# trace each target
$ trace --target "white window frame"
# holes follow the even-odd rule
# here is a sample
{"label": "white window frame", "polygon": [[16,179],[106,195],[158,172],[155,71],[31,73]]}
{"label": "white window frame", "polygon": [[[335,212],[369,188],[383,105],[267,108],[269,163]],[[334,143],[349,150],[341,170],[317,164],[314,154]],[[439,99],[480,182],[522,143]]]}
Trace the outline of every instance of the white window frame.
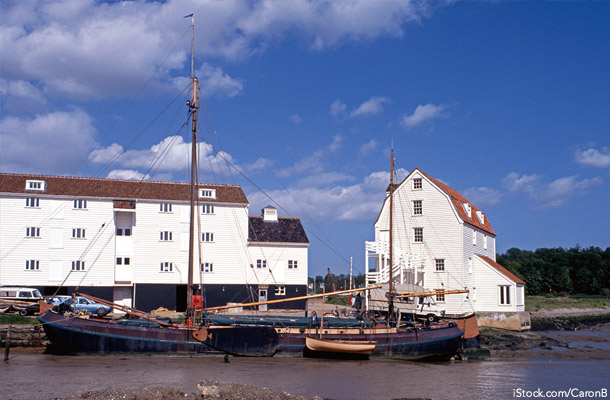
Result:
{"label": "white window frame", "polygon": [[26,180],[26,190],[40,191],[43,192],[46,190],[46,183],[45,181],[37,180]]}
{"label": "white window frame", "polygon": [[86,239],[86,229],[84,228],[73,228],[72,231],[72,238],[75,239]]}
{"label": "white window frame", "polygon": [[214,271],[213,263],[211,262],[205,262],[201,264],[201,271],[205,273],[213,273]]}
{"label": "white window frame", "polygon": [[199,190],[199,197],[201,198],[212,199],[216,199],[216,191],[215,189],[207,188],[202,188],[200,189]]}
{"label": "white window frame", "polygon": [[471,274],[473,273],[473,258],[471,257],[469,257],[468,262],[468,273]]}
{"label": "white window frame", "polygon": [[423,201],[421,200],[413,200],[412,205],[413,209],[412,210],[412,215],[416,216],[420,216],[423,215]]}
{"label": "white window frame", "polygon": [[423,243],[424,241],[423,231],[423,227],[414,227],[413,230],[413,242],[416,243]]}
{"label": "white window frame", "polygon": [[472,233],[472,243],[475,247],[477,244],[477,234],[476,230],[473,230]]}
{"label": "white window frame", "polygon": [[116,257],[116,265],[124,265],[129,266],[131,265],[130,258],[131,257]]}
{"label": "white window frame", "polygon": [[85,271],[85,261],[83,260],[75,260],[77,261],[72,261],[71,271],[77,271],[81,272]]}
{"label": "white window frame", "polygon": [[213,243],[214,241],[214,233],[212,232],[202,232],[202,234],[201,241],[204,242],[209,243]]}
{"label": "white window frame", "polygon": [[172,242],[173,240],[173,232],[171,231],[160,231],[160,237],[159,241],[166,242]]}
{"label": "white window frame", "polygon": [[160,262],[160,272],[163,273],[169,273],[173,272],[173,263],[171,262]]}
{"label": "white window frame", "polygon": [[445,259],[435,259],[435,272],[445,272]]}
{"label": "white window frame", "polygon": [[[435,299],[436,303],[446,303],[445,294],[437,294],[436,296],[435,294]],[[435,290],[441,291],[445,290],[441,288],[442,289],[437,289]]]}
{"label": "white window frame", "polygon": [[26,237],[31,238],[40,238],[40,228],[38,227],[26,227]]}
{"label": "white window frame", "polygon": [[26,264],[25,269],[26,270],[30,271],[39,270],[39,266],[40,262],[39,260],[26,260]]}
{"label": "white window frame", "polygon": [[413,178],[413,190],[422,190],[423,187],[422,178],[420,177],[416,178]]}
{"label": "white window frame", "polygon": [[276,285],[275,288],[274,292],[276,296],[285,296],[286,294],[286,289],[285,285]]}
{"label": "white window frame", "polygon": [[265,259],[257,259],[257,268],[260,269],[266,269],[267,267],[267,260]]}
{"label": "white window frame", "polygon": [[73,209],[78,210],[86,210],[87,208],[87,200],[85,199],[75,199],[74,202],[73,207],[74,205]]}
{"label": "white window frame", "polygon": [[499,292],[498,303],[500,306],[509,306],[512,304],[511,301],[511,293],[510,295],[511,289],[511,285],[499,285],[498,288],[499,288]]}
{"label": "white window frame", "polygon": [[210,215],[215,213],[215,208],[213,204],[203,204],[202,209],[202,214],[205,214]]}
{"label": "white window frame", "polygon": [[29,197],[27,198],[26,199],[26,203],[25,207],[30,208],[40,208],[39,205],[39,198],[37,197]]}
{"label": "white window frame", "polygon": [[116,236],[130,236],[132,235],[131,228],[116,228]]}
{"label": "white window frame", "polygon": [[172,203],[167,202],[163,202],[161,203],[160,204],[160,213],[173,213],[172,208]]}
{"label": "white window frame", "polygon": [[483,247],[486,251],[488,248],[488,237],[487,235],[483,235]]}
{"label": "white window frame", "polygon": [[298,267],[298,260],[288,260],[288,269],[297,269]]}

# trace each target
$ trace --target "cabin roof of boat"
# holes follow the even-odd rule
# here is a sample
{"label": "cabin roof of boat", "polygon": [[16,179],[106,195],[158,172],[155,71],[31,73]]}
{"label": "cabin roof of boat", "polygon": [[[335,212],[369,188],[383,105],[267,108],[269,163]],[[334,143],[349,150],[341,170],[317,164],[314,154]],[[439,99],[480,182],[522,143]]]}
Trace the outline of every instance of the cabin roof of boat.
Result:
{"label": "cabin roof of boat", "polygon": [[[18,174],[0,173],[0,192],[7,193],[35,195],[35,194],[46,195],[103,198],[115,199],[116,208],[133,208],[133,204],[129,200],[143,199],[148,200],[163,200],[190,201],[190,184],[183,182],[168,182],[137,180],[127,180],[100,178],[36,175],[30,174]],[[224,185],[200,183],[198,189],[209,189],[213,190],[213,195],[200,199],[206,202],[247,204],[249,203],[241,187],[236,185]],[[43,184],[36,186],[28,186],[28,182],[40,182]]]}

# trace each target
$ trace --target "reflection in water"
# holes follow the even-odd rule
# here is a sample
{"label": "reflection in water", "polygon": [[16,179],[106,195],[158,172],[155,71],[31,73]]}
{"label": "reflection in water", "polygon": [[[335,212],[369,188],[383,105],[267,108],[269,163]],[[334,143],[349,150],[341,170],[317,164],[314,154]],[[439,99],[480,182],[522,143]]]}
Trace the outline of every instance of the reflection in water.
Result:
{"label": "reflection in water", "polygon": [[386,399],[412,397],[439,399],[471,398],[484,399],[513,398],[513,390],[519,388],[527,390],[560,390],[575,387],[588,390],[597,390],[607,385],[610,361],[568,360],[539,360],[420,363],[381,360],[361,361],[349,361],[291,358],[231,358],[230,363],[225,363],[222,357],[138,356],[61,356],[13,353],[10,361],[0,366],[3,385],[3,398],[51,398],[78,394],[86,390],[101,390],[110,386],[121,387],[152,385],[172,385],[187,393],[195,392],[197,382],[209,379],[283,390],[293,394],[339,399]]}

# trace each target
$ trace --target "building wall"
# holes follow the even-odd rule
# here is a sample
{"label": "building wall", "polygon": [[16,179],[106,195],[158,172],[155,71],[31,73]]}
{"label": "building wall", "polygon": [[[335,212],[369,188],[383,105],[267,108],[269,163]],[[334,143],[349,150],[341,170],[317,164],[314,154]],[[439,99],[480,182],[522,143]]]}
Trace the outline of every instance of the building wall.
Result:
{"label": "building wall", "polygon": [[[518,285],[496,269],[490,266],[479,257],[475,257],[473,262],[475,279],[473,286],[475,293],[472,297],[477,312],[509,312],[524,311],[524,285]],[[500,286],[509,286],[510,294],[510,304],[500,304]]]}

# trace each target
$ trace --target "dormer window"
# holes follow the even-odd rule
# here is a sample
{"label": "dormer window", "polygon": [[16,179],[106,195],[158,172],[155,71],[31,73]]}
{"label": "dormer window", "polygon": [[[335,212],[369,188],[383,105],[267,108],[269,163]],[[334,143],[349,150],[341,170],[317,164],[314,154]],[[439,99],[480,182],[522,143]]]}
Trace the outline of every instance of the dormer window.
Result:
{"label": "dormer window", "polygon": [[268,207],[263,208],[262,212],[263,216],[263,220],[266,222],[277,222],[278,220],[278,216],[277,209],[271,206],[266,206]]}
{"label": "dormer window", "polygon": [[215,189],[209,189],[205,188],[207,189],[200,189],[199,192],[199,197],[202,198],[212,199],[216,199],[216,193]]}
{"label": "dormer window", "polygon": [[29,190],[38,191],[44,192],[46,189],[46,182],[38,180],[27,180],[26,182],[26,186],[25,190]]}
{"label": "dormer window", "polygon": [[468,218],[472,218],[472,214],[471,213],[472,209],[470,204],[468,203],[463,203],[463,206],[466,213],[468,217]]}
{"label": "dormer window", "polygon": [[413,181],[413,190],[421,190],[422,188],[422,178],[414,178]]}
{"label": "dormer window", "polygon": [[479,210],[480,211],[476,211],[476,214],[478,218],[480,223],[483,225],[485,224],[485,219],[484,214],[483,212]]}

